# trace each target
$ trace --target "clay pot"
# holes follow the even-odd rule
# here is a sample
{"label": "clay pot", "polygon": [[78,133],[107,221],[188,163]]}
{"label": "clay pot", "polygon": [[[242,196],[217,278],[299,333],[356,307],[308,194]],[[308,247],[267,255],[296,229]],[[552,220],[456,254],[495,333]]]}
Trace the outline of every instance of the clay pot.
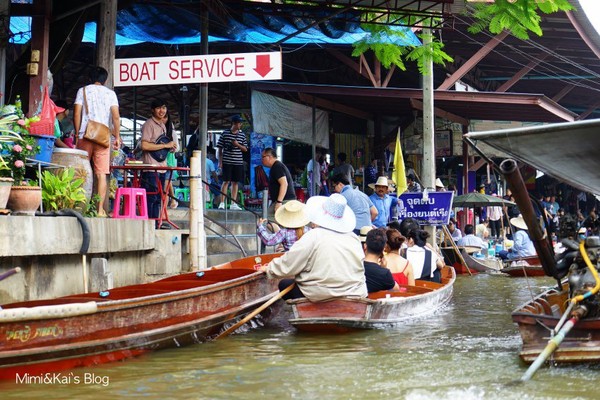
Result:
{"label": "clay pot", "polygon": [[14,181],[12,178],[10,178],[0,177],[0,209],[5,209],[7,204],[12,185]]}
{"label": "clay pot", "polygon": [[42,198],[42,191],[40,186],[12,186],[8,200],[7,207],[11,210],[13,215],[35,215],[35,213],[41,204]]}

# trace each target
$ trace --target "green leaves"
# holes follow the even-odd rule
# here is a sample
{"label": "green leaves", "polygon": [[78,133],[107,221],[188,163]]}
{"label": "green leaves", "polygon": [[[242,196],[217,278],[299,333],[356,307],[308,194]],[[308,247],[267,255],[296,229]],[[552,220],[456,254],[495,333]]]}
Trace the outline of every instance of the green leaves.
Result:
{"label": "green leaves", "polygon": [[85,183],[83,178],[75,178],[75,170],[72,168],[67,168],[55,174],[47,170],[42,172],[42,201],[45,210],[51,211],[55,211],[63,209],[77,209],[81,210],[85,209],[87,199],[85,193],[85,189],[81,186]]}
{"label": "green leaves", "polygon": [[478,33],[488,29],[492,34],[497,34],[507,29],[512,35],[521,39],[529,39],[529,33],[532,32],[539,36],[543,35],[540,25],[541,19],[540,12],[544,14],[550,14],[559,11],[568,11],[574,9],[568,0],[496,0],[492,3],[471,3],[473,9],[472,16],[477,20],[469,29],[469,33]]}

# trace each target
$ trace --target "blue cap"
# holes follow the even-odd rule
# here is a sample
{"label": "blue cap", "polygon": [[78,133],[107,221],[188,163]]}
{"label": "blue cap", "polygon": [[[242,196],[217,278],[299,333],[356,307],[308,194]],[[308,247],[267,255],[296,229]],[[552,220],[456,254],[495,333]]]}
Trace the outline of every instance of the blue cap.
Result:
{"label": "blue cap", "polygon": [[240,115],[235,115],[231,117],[231,122],[234,123],[242,122],[244,121]]}

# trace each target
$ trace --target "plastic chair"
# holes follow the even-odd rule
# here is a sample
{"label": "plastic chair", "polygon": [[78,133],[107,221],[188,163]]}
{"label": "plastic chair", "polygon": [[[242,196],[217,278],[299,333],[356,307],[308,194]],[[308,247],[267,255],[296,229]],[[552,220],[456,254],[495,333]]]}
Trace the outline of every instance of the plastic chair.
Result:
{"label": "plastic chair", "polygon": [[[237,201],[243,208],[245,204],[245,196],[243,190],[239,189],[238,191]],[[227,191],[228,197],[226,200],[226,204],[230,205],[231,201],[230,198],[231,194],[231,190],[229,188]]]}
{"label": "plastic chair", "polygon": [[[148,219],[146,191],[142,188],[124,188],[122,187],[117,189],[114,205],[113,218]],[[123,205],[121,208],[121,199],[123,201]]]}
{"label": "plastic chair", "polygon": [[185,201],[189,201],[189,198],[190,192],[189,188],[185,187],[186,188],[175,188],[174,193],[175,197],[179,200]]}

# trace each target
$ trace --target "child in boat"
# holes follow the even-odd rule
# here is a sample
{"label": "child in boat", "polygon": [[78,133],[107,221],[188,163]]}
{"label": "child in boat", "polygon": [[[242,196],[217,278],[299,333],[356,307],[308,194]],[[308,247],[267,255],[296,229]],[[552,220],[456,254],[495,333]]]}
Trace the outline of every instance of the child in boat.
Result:
{"label": "child in boat", "polygon": [[302,237],[309,228],[306,226],[309,222],[304,212],[304,204],[296,200],[292,200],[279,207],[275,213],[275,219],[278,224],[271,224],[273,229],[271,232],[267,227],[267,219],[258,219],[257,234],[264,244],[270,246],[281,245],[283,251],[288,251],[295,242]]}
{"label": "child in boat", "polygon": [[388,229],[386,232],[386,245],[385,249],[386,253],[386,266],[391,272],[395,282],[399,285],[415,285],[415,279],[412,264],[406,259],[399,254],[400,250],[405,239],[397,229]]}
{"label": "child in boat", "polygon": [[370,226],[361,227],[359,238],[363,244],[363,248],[365,252],[365,256],[363,263],[365,270],[365,274],[367,289],[369,293],[385,290],[398,290],[399,288],[394,279],[390,270],[382,266],[381,262],[384,258],[383,252],[386,245],[387,238],[385,233],[385,229],[374,229]]}

